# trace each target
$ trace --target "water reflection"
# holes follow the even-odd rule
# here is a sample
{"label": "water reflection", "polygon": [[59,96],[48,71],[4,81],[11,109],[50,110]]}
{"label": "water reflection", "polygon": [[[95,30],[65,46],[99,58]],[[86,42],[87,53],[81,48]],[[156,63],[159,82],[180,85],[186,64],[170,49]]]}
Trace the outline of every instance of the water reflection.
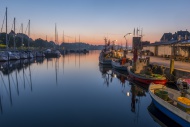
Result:
{"label": "water reflection", "polygon": [[[135,118],[134,121],[138,123],[140,109],[141,107],[141,99],[142,97],[146,97],[146,93],[148,89],[147,89],[143,87],[145,85],[135,83],[129,80],[129,76],[127,72],[123,71],[116,70],[111,67],[112,66],[99,64],[99,69],[102,75],[102,77],[104,80],[104,85],[105,83],[108,87],[109,86],[111,82],[112,84],[113,78],[114,78],[118,79],[120,84],[121,84],[122,88],[122,93],[127,96],[130,97],[131,97],[131,112],[135,114]],[[129,88],[130,89],[126,89],[126,84]]]}
{"label": "water reflection", "polygon": [[[53,73],[49,73],[54,75],[49,77],[51,78],[54,77],[55,84],[58,85],[59,83],[59,77],[61,76],[59,72],[60,70],[60,65],[58,64],[62,63],[62,67],[63,73],[61,74],[64,74],[65,63],[65,56],[63,55],[60,62],[60,58],[48,58],[38,57],[34,59],[25,59],[8,61],[4,62],[0,62],[0,108],[1,113],[3,113],[3,106],[2,104],[5,99],[3,100],[4,93],[6,90],[7,97],[8,95],[10,105],[13,106],[13,99],[16,93],[17,96],[20,96],[21,92],[20,94],[21,85],[23,85],[24,90],[29,90],[25,88],[30,88],[30,91],[33,92],[33,81],[35,81],[33,78],[33,71],[39,72],[41,73],[41,71],[36,70],[34,69],[39,69],[40,67],[44,67],[45,63],[46,65],[46,70],[48,70],[51,72],[53,72],[52,69],[54,70],[54,73]],[[69,54],[66,56],[68,60],[67,65],[68,64],[73,62],[71,61],[69,61],[71,56],[72,57],[75,55],[75,64],[76,66],[78,64],[79,69],[80,67],[80,57],[84,57],[85,55],[86,54]],[[41,75],[37,75],[41,77],[41,78],[45,76]],[[76,60],[77,58],[78,60],[77,62]],[[79,56],[77,57],[76,57],[77,55]],[[44,75],[44,72],[42,72],[43,73]]]}
{"label": "water reflection", "polygon": [[106,87],[109,87],[109,83],[112,82],[112,79],[114,76],[112,72],[112,66],[110,65],[105,65],[99,64],[99,69],[102,74],[102,78],[104,79],[104,84],[108,86]]}
{"label": "water reflection", "polygon": [[[31,90],[32,92],[32,75],[30,67],[33,62],[34,64],[35,60],[33,59],[26,59],[24,60],[19,60],[13,61],[1,62],[0,65],[1,65],[0,74],[1,78],[0,78],[2,83],[1,84],[1,92],[0,96],[1,109],[1,113],[3,113],[2,98],[3,94],[3,90],[5,90],[8,96],[9,100],[11,106],[13,106],[13,97],[12,93],[15,88],[16,94],[18,96],[20,95],[19,88],[19,84],[22,84],[20,83],[23,79],[24,85],[24,90],[25,88],[25,84],[26,80],[27,80]],[[28,72],[29,77],[25,72],[25,71],[28,67]],[[22,77],[21,75],[22,72]]]}
{"label": "water reflection", "polygon": [[59,58],[38,58],[29,60],[13,61],[9,63],[1,63],[0,76],[0,111],[1,113],[0,118],[1,126],[11,127],[16,125],[20,127],[23,126],[77,126],[129,126],[129,127],[136,126],[158,126],[148,113],[147,108],[151,102],[151,98],[147,93],[147,89],[143,88],[140,83],[139,85],[130,81],[127,73],[113,70],[111,66],[100,66],[98,61],[99,51],[91,51],[90,53],[85,55],[81,54],[69,54],[62,56]]}
{"label": "water reflection", "polygon": [[[106,65],[99,65],[99,69],[102,74],[102,78],[104,78],[104,83],[108,86],[112,83],[114,78],[119,79],[119,82],[122,86],[122,93],[127,96],[130,97],[131,97],[131,112],[135,114],[134,118],[134,122],[137,123],[138,123],[140,116],[140,110],[142,107],[141,102],[143,97],[146,97],[146,93],[148,92],[148,85],[143,84],[130,79],[127,72],[119,71],[114,69],[110,66]],[[149,115],[151,116],[153,120],[161,126],[164,127],[168,126],[169,127],[171,126],[180,127],[177,123],[165,115],[156,108],[152,102],[147,108],[148,110]],[[126,85],[129,85],[130,87],[130,93],[126,88],[125,90]],[[142,118],[142,113],[141,116]]]}
{"label": "water reflection", "polygon": [[1,65],[0,70],[4,75],[7,75],[12,73],[12,72],[17,70],[18,72],[22,70],[22,68],[25,68],[29,66],[36,61],[34,60],[36,59],[26,59],[22,60],[17,60],[2,62],[0,62],[0,67]]}
{"label": "water reflection", "polygon": [[181,126],[171,119],[164,114],[155,107],[153,103],[152,103],[148,106],[147,110],[148,109],[149,114],[155,122],[157,122],[160,126],[165,127],[181,127]]}

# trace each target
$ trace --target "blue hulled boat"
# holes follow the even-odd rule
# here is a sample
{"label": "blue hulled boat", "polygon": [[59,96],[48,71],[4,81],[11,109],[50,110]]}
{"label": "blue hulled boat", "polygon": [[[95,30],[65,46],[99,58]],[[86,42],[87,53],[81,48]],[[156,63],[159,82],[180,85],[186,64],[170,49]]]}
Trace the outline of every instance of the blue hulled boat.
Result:
{"label": "blue hulled boat", "polygon": [[189,95],[184,95],[182,96],[181,92],[177,90],[164,86],[165,85],[151,83],[149,87],[149,93],[155,106],[162,112],[170,118],[179,124],[184,127],[190,127],[190,102]]}

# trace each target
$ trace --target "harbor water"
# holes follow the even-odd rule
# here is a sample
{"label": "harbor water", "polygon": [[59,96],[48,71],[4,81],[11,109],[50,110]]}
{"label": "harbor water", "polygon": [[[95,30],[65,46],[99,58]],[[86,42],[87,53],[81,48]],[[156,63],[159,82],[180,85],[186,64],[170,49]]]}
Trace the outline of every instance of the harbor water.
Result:
{"label": "harbor water", "polygon": [[113,67],[100,65],[98,59],[100,51],[91,51],[86,54],[68,54],[64,55],[59,58],[44,58],[30,59],[6,62],[1,62],[0,67],[0,126],[5,127],[80,127],[142,127],[178,126],[176,123],[164,115],[158,110],[153,105],[147,89],[148,87],[142,84],[129,81],[127,72],[120,72],[111,68]]}

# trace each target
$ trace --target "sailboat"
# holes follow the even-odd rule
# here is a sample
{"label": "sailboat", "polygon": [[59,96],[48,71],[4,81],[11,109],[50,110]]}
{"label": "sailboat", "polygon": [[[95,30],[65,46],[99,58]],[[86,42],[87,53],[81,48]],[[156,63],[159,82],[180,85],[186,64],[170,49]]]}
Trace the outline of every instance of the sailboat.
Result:
{"label": "sailboat", "polygon": [[[20,51],[19,53],[20,55],[20,59],[27,59],[27,53],[23,52]],[[22,40],[22,47],[23,45],[23,24],[21,24],[22,37],[21,42]]]}
{"label": "sailboat", "polygon": [[[60,51],[56,49],[55,50],[47,49],[44,53],[46,58],[47,56],[48,58],[53,57],[60,57],[61,55]],[[55,23],[55,43],[56,43],[58,38],[57,35],[57,28]]]}
{"label": "sailboat", "polygon": [[9,59],[12,60],[19,60],[20,58],[20,56],[18,52],[15,52],[16,47],[15,38],[16,34],[15,36],[16,32],[15,34],[15,24],[16,20],[14,17],[14,32],[12,32],[13,36],[14,44],[14,51],[10,52],[12,51],[9,51],[7,52],[9,56]]}
{"label": "sailboat", "polygon": [[28,59],[34,58],[34,56],[30,50],[29,51],[30,43],[30,21],[29,19],[28,26],[28,49],[27,53],[28,55]]}

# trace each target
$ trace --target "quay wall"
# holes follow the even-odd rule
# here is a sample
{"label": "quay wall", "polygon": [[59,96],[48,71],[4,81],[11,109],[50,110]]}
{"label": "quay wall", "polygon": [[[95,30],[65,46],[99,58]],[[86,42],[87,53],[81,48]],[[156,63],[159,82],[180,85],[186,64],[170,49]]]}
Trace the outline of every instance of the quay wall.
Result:
{"label": "quay wall", "polygon": [[[166,75],[166,77],[171,81],[175,81],[173,82],[177,81],[178,77],[179,78],[185,77],[190,78],[190,72],[188,71],[176,69],[174,69],[173,74],[170,74],[170,68],[161,66],[162,65],[156,65],[158,69],[155,71],[159,72],[159,70],[163,70],[161,71],[160,72],[161,75],[162,73]],[[149,65],[155,66],[155,63],[154,65],[152,64]]]}

